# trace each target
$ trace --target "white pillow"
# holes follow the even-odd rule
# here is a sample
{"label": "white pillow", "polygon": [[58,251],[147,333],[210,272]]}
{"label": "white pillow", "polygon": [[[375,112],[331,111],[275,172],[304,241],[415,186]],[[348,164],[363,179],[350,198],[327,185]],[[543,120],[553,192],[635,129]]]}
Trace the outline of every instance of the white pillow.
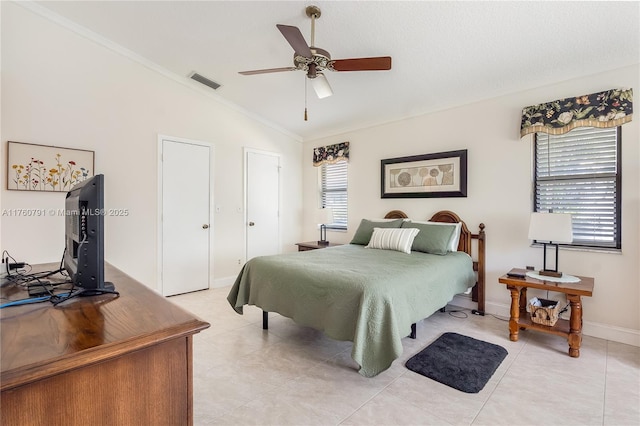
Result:
{"label": "white pillow", "polygon": [[367,248],[393,250],[410,254],[413,242],[419,230],[415,228],[374,228],[373,233],[368,245],[364,246]]}
{"label": "white pillow", "polygon": [[457,251],[459,243],[461,232],[461,228],[462,224],[461,222],[455,223],[439,222],[427,221],[412,221],[410,222],[419,223],[430,224],[448,226],[455,226],[455,229],[450,239],[448,246],[448,251],[453,252]]}

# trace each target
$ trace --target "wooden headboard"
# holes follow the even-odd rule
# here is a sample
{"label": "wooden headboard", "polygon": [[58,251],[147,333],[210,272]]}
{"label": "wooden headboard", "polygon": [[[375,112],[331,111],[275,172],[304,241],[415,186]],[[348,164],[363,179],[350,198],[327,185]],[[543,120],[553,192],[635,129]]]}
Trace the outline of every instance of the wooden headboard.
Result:
{"label": "wooden headboard", "polygon": [[[475,314],[484,315],[485,309],[485,237],[484,224],[480,222],[478,234],[474,234],[469,230],[465,222],[455,213],[451,211],[443,210],[434,214],[429,220],[434,222],[455,223],[461,223],[461,231],[460,240],[458,246],[458,251],[463,251],[473,258],[472,241],[474,239],[478,240],[477,247],[477,254],[476,259],[473,263],[474,272],[477,272],[477,281],[472,292],[472,300],[478,303],[478,309],[472,312]],[[402,210],[392,210],[384,216],[388,219],[409,218]]]}
{"label": "wooden headboard", "polygon": [[408,217],[403,211],[399,210],[393,210],[389,212],[383,217],[386,219],[393,219],[408,218]]}

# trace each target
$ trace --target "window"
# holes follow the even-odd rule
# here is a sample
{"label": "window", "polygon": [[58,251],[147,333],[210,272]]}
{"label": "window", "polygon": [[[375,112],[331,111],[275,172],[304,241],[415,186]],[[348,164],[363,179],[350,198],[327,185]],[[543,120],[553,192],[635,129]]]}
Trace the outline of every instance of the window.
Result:
{"label": "window", "polygon": [[332,229],[347,230],[347,167],[348,163],[344,160],[334,164],[323,164],[320,168],[320,199],[321,207],[326,208],[330,208],[333,210],[334,222],[326,225],[328,229]]}
{"label": "window", "polygon": [[576,246],[615,249],[621,249],[621,127],[603,129],[582,127],[561,135],[550,135],[536,132],[535,144],[534,187],[534,212],[552,211],[558,213],[571,213],[573,218],[573,230],[574,240],[571,246]]}

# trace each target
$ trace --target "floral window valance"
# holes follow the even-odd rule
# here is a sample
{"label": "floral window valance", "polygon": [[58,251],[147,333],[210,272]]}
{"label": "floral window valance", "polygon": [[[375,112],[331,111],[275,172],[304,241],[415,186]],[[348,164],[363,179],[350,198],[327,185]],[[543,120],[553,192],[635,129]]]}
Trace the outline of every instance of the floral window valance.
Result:
{"label": "floral window valance", "polygon": [[524,108],[522,114],[521,129],[520,133],[521,137],[530,133],[541,132],[556,135],[564,134],[577,127],[591,127],[604,128],[615,127],[631,121],[633,109],[632,89],[614,89],[587,95],[563,99]]}
{"label": "floral window valance", "polygon": [[342,143],[321,147],[314,148],[313,157],[313,166],[318,167],[325,163],[332,164],[342,161],[348,161],[349,157],[349,142],[342,142]]}

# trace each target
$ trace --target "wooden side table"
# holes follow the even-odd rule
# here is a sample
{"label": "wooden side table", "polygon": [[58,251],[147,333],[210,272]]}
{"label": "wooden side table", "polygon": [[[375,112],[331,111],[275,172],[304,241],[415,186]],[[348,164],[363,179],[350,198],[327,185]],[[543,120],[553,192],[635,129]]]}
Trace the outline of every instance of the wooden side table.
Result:
{"label": "wooden side table", "polygon": [[[562,336],[568,340],[570,357],[579,357],[582,338],[582,311],[581,296],[592,297],[594,282],[594,278],[578,276],[580,282],[570,283],[555,282],[547,280],[541,280],[526,276],[522,278],[511,277],[506,274],[499,278],[499,282],[506,285],[511,293],[511,302],[509,328],[511,341],[518,341],[519,329],[529,329]],[[526,310],[527,302],[527,288],[534,288],[548,291],[564,293],[570,303],[571,311],[569,320],[559,319],[552,327],[535,323],[531,320]],[[526,270],[515,268],[511,271],[526,274]]]}
{"label": "wooden side table", "polygon": [[339,246],[343,244],[333,243],[329,243],[326,245],[319,244],[317,241],[309,241],[311,242],[306,242],[296,243],[299,252],[304,251],[319,249],[330,247]]}

